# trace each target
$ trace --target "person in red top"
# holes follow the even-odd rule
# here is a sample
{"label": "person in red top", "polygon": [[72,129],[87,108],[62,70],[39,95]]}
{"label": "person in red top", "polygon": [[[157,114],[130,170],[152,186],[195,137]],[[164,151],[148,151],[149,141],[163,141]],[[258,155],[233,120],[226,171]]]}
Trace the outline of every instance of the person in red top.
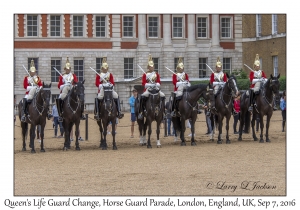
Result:
{"label": "person in red top", "polygon": [[260,68],[259,54],[256,54],[256,56],[253,67],[255,71],[251,71],[249,75],[250,83],[250,105],[248,109],[248,111],[252,112],[253,110],[253,104],[255,104],[257,94],[258,96],[260,92],[261,81],[262,82],[266,80],[267,80],[264,72]]}
{"label": "person in red top", "polygon": [[[67,60],[64,69],[65,73],[59,77],[58,87],[60,90],[60,94],[58,99],[56,99],[56,102],[59,115],[58,121],[61,122],[63,121],[62,116],[62,111],[64,100],[66,96],[74,84],[78,82],[78,80],[76,74],[71,72],[71,65],[67,56]],[[85,105],[82,105],[81,108],[81,112],[82,112],[81,116],[81,120],[85,120],[86,119],[83,113],[84,109],[83,106]]]}
{"label": "person in red top", "polygon": [[28,105],[31,103],[35,93],[43,86],[42,82],[39,76],[36,75],[36,69],[34,64],[34,60],[31,60],[30,68],[29,73],[30,75],[24,77],[23,86],[26,91],[25,96],[23,100],[23,114],[21,118],[22,123],[23,122],[26,122],[26,118],[28,115]]}
{"label": "person in red top", "polygon": [[181,99],[183,94],[183,90],[191,86],[191,83],[190,85],[188,74],[184,72],[184,67],[183,62],[181,56],[178,61],[178,63],[176,69],[177,70],[176,74],[173,74],[172,80],[174,87],[173,100],[171,106],[171,116],[174,117],[176,116],[176,106],[178,110],[178,104]]}
{"label": "person in red top", "polygon": [[239,121],[240,115],[240,94],[239,94],[235,97],[234,102],[234,122],[233,126],[234,134],[239,134],[236,129],[237,123]]}
{"label": "person in red top", "polygon": [[145,102],[149,95],[150,94],[149,89],[158,89],[159,91],[160,97],[163,102],[165,98],[165,94],[160,90],[160,83],[161,85],[160,79],[160,75],[155,71],[154,70],[154,62],[153,62],[151,54],[149,54],[148,62],[147,67],[148,71],[142,75],[142,84],[145,88],[144,87],[144,92],[142,95],[140,102],[140,108],[139,112],[138,119],[143,119],[142,111],[143,109],[145,113],[146,112],[145,107]]}
{"label": "person in red top", "polygon": [[[99,102],[101,106],[104,96],[104,90],[103,86],[115,86],[113,74],[109,72],[108,73],[109,66],[108,66],[106,57],[104,57],[102,61],[101,71],[100,75],[98,74],[96,74],[95,85],[98,89],[98,95],[96,99],[95,100],[95,113],[96,111],[94,118],[95,119],[98,121],[100,120],[99,113],[100,115],[98,108],[99,108],[98,104]],[[113,97],[117,107],[118,112],[117,117],[120,119],[125,115],[121,112],[120,101],[117,93],[112,89]],[[101,78],[100,76],[101,74]]]}

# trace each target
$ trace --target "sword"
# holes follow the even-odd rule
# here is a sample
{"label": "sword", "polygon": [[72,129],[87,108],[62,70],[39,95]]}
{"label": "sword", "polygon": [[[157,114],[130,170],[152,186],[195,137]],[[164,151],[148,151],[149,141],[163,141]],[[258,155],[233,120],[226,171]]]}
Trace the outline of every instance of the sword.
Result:
{"label": "sword", "polygon": [[[165,65],[165,68],[174,74],[177,75],[177,74],[167,67]],[[181,81],[184,82],[184,81],[180,76]]]}
{"label": "sword", "polygon": [[99,75],[102,80],[106,83],[108,83],[98,72],[91,67],[89,68],[91,69],[98,75]]}
{"label": "sword", "polygon": [[[211,73],[215,73],[210,67],[207,63],[206,66],[213,72]],[[219,77],[216,78],[220,81],[218,82],[221,82]]]}
{"label": "sword", "polygon": [[[145,73],[146,77],[147,75],[146,72],[141,68],[143,67],[140,67],[137,63],[137,66]],[[152,74],[151,75],[150,74],[148,78],[147,76],[147,81],[148,80],[152,83],[154,82],[149,78]]]}
{"label": "sword", "polygon": [[60,75],[61,76],[63,75],[54,67],[53,67],[55,71],[57,71]]}
{"label": "sword", "polygon": [[248,65],[244,64],[247,68],[253,72],[255,72],[255,71],[251,69]]}

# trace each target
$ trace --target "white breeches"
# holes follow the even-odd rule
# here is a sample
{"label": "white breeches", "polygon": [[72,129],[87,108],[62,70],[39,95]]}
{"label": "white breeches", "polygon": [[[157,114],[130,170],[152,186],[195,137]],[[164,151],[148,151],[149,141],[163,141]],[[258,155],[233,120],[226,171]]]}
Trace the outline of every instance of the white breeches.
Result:
{"label": "white breeches", "polygon": [[220,87],[220,85],[215,85],[214,88],[214,93],[215,95],[218,91]]}
{"label": "white breeches", "polygon": [[177,90],[178,91],[173,92],[176,93],[176,97],[184,95],[183,94],[183,90],[187,88],[187,86],[181,85],[180,85]]}
{"label": "white breeches", "polygon": [[259,91],[261,83],[262,82],[256,82],[254,88],[253,87],[254,93]]}
{"label": "white breeches", "polygon": [[[104,90],[105,89],[101,88],[99,93],[98,94],[98,99],[100,99],[100,100],[104,98]],[[112,91],[113,97],[114,99],[118,99],[118,95],[113,89]]]}
{"label": "white breeches", "polygon": [[64,85],[62,92],[59,97],[60,98],[63,100],[66,96],[71,88],[71,86],[70,85],[66,85],[65,87]]}
{"label": "white breeches", "polygon": [[34,87],[32,87],[27,96],[28,97],[25,96],[26,99],[27,97],[27,100],[32,100],[37,88],[36,86]]}
{"label": "white breeches", "polygon": [[[149,88],[146,89],[146,90],[142,95],[142,96],[149,97],[150,92],[148,90]],[[161,91],[159,91],[160,97],[165,97],[165,94]]]}

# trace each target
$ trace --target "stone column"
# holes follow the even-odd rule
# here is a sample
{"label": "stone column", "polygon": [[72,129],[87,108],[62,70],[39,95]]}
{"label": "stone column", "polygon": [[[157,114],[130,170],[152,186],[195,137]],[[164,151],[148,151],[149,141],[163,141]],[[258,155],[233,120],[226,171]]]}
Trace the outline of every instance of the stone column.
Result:
{"label": "stone column", "polygon": [[219,15],[217,14],[213,14],[212,17],[212,47],[220,47],[219,40],[220,42],[220,40],[219,36],[220,38],[219,23]]}
{"label": "stone column", "polygon": [[188,46],[195,46],[196,41],[195,38],[195,15],[193,14],[189,14],[188,17],[188,27],[187,25],[188,29]]}
{"label": "stone column", "polygon": [[171,15],[163,15],[163,42],[164,46],[171,46],[172,42],[171,41]]}
{"label": "stone column", "polygon": [[146,15],[140,15],[139,13],[138,18],[138,43],[139,47],[143,47],[147,45],[146,36]]}

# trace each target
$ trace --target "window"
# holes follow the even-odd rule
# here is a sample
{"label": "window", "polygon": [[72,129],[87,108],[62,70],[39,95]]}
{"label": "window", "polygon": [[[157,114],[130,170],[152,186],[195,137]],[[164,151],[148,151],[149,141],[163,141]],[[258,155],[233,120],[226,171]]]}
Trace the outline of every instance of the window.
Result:
{"label": "window", "polygon": [[51,17],[50,15],[50,36],[58,37],[61,36],[61,21],[60,19],[62,18],[58,15],[54,16],[53,14]]}
{"label": "window", "polygon": [[37,36],[38,34],[38,15],[27,15],[27,36]]}
{"label": "window", "polygon": [[27,69],[29,73],[30,68],[31,60],[34,60],[34,64],[36,69],[36,75],[38,75],[38,58],[28,58],[28,68]]}
{"label": "window", "polygon": [[223,72],[226,73],[231,74],[231,58],[223,58]]}
{"label": "window", "polygon": [[277,34],[277,16],[278,15],[274,14],[272,16],[272,34]]}
{"label": "window", "polygon": [[278,76],[278,56],[273,56],[273,64],[274,72],[274,76]]}
{"label": "window", "polygon": [[181,17],[173,17],[173,28],[172,26],[173,32],[173,38],[183,38],[183,18]]}
{"label": "window", "polygon": [[262,65],[263,63],[262,62],[262,58],[259,58],[260,62],[260,69],[263,69]]}
{"label": "window", "polygon": [[103,58],[96,58],[96,69],[95,69],[99,74],[100,72]]}
{"label": "window", "polygon": [[154,63],[154,70],[159,73],[159,58],[152,58],[152,59]]}
{"label": "window", "polygon": [[206,77],[207,74],[206,69],[207,58],[199,58],[199,78],[203,78]]}
{"label": "window", "polygon": [[159,22],[158,17],[149,17],[148,20],[148,37],[154,38],[158,38],[158,30]]}
{"label": "window", "polygon": [[225,17],[221,17],[221,38],[231,38],[231,18],[226,17],[225,19]]}
{"label": "window", "polygon": [[[177,57],[178,58],[174,58],[174,69],[176,72],[177,67],[176,69],[178,62],[179,58]],[[182,62],[184,63],[184,58],[182,58]]]}
{"label": "window", "polygon": [[124,79],[128,79],[133,77],[133,58],[124,58]]}
{"label": "window", "polygon": [[197,20],[197,37],[200,38],[207,38],[207,18],[203,17],[198,17]]}
{"label": "window", "polygon": [[83,82],[84,78],[84,60],[81,58],[76,58],[78,59],[74,59],[74,73],[76,74],[78,81]]}
{"label": "window", "polygon": [[106,17],[104,16],[96,16],[96,21],[95,23],[96,27],[95,29],[96,33],[96,37],[106,37],[106,32],[105,34],[106,28]]}
{"label": "window", "polygon": [[52,58],[51,61],[51,82],[58,82],[59,80],[60,74],[53,68],[55,67],[60,73],[61,71],[61,59],[59,58]]}
{"label": "window", "polygon": [[261,36],[261,15],[257,14],[259,15],[256,15],[256,36],[259,37]]}
{"label": "window", "polygon": [[133,27],[134,23],[133,22],[133,17],[131,16],[123,16],[123,36],[126,37],[133,37],[133,33],[134,29]]}
{"label": "window", "polygon": [[74,38],[76,36],[83,36],[83,30],[84,32],[83,23],[83,16],[73,16],[73,34]]}

